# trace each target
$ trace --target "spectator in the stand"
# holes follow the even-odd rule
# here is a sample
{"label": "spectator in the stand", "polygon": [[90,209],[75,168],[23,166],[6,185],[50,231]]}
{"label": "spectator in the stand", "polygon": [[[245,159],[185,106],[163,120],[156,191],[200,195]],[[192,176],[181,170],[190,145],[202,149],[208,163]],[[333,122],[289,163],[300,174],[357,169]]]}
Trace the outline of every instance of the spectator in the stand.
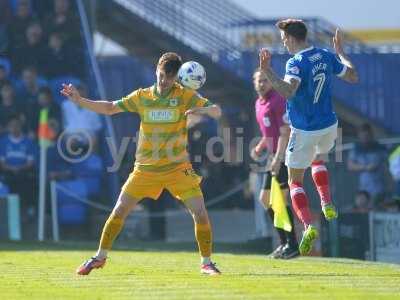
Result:
{"label": "spectator in the stand", "polygon": [[372,206],[370,194],[366,191],[362,191],[362,190],[356,193],[354,201],[354,205],[352,208],[351,212],[356,213],[367,213],[371,211],[372,210]]}
{"label": "spectator in the stand", "polygon": [[23,134],[21,121],[18,116],[13,116],[8,123],[8,134],[1,138],[0,143],[0,160],[1,172],[4,176],[4,180],[5,182],[12,192],[18,194],[21,199],[23,211],[27,212],[28,216],[33,216],[35,211],[34,192],[34,171],[36,151],[35,144]]}
{"label": "spectator in the stand", "polygon": [[385,195],[385,173],[387,154],[385,148],[376,141],[374,137],[372,128],[367,122],[358,129],[358,141],[350,152],[349,155],[347,165],[349,170],[355,172],[359,172],[359,177],[358,190],[363,190],[368,192],[372,198],[374,207],[379,206],[383,200]]}
{"label": "spectator in the stand", "polygon": [[22,46],[15,49],[11,54],[13,65],[14,70],[18,75],[22,71],[24,67],[28,66],[32,66],[36,68],[42,74],[42,68],[46,60],[46,44],[44,38],[43,31],[41,25],[37,22],[32,22],[26,30],[26,38],[25,42]]}
{"label": "spectator in the stand", "polygon": [[[80,145],[88,145],[90,142],[92,146],[97,145],[98,136],[100,131],[102,127],[102,123],[101,119],[99,115],[89,110],[87,110],[79,106],[72,101],[64,101],[62,104],[62,113],[64,129],[67,134],[77,137],[81,136],[81,140],[79,140]],[[80,84],[77,88],[79,92],[82,97],[87,97],[88,94],[86,86]]]}
{"label": "spectator in the stand", "polygon": [[49,37],[48,46],[46,49],[46,59],[44,63],[44,73],[47,78],[52,78],[61,76],[70,75],[77,76],[76,68],[76,63],[77,61],[75,56],[68,46],[66,46],[62,37],[60,33],[56,32],[52,32]]}
{"label": "spectator in the stand", "polygon": [[22,74],[22,79],[18,88],[18,96],[25,105],[29,106],[33,105],[37,103],[38,96],[40,88],[47,85],[46,81],[38,77],[37,69],[33,66],[29,66],[24,68]]}
{"label": "spectator in the stand", "polygon": [[54,0],[54,11],[49,14],[45,22],[45,27],[49,34],[53,32],[58,32],[62,34],[63,38],[67,44],[71,44],[80,45],[80,25],[79,20],[77,16],[73,11],[69,0]]}
{"label": "spectator in the stand", "polygon": [[16,50],[22,47],[25,43],[26,31],[28,27],[36,18],[32,15],[30,1],[28,0],[19,0],[17,4],[15,16],[12,19],[9,26],[9,35],[10,43],[9,54],[11,54]]}
{"label": "spectator in the stand", "polygon": [[38,101],[32,105],[31,114],[27,116],[28,120],[30,137],[36,136],[38,130],[39,122],[39,117],[41,109],[48,108],[48,120],[49,124],[56,122],[57,124],[61,124],[61,111],[58,105],[54,101],[52,93],[50,88],[46,87],[42,87],[39,91],[38,96]]}
{"label": "spectator in the stand", "polygon": [[0,92],[1,96],[0,111],[0,135],[5,133],[7,130],[7,124],[11,117],[17,116],[21,122],[25,122],[24,110],[19,102],[16,100],[13,86],[9,82],[5,82],[1,88]]}

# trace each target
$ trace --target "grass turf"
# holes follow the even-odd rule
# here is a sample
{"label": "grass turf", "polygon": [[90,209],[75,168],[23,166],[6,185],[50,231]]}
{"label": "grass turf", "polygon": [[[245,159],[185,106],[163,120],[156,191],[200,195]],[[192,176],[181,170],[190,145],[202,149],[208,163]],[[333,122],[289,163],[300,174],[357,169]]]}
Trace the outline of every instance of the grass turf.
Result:
{"label": "grass turf", "polygon": [[0,243],[0,275],[1,299],[142,299],[293,299],[363,299],[400,299],[400,266],[345,259],[315,258],[307,257],[287,261],[269,259],[262,255],[238,253],[234,254],[228,253],[228,247],[216,245],[216,250],[220,250],[213,257],[224,275],[208,277],[199,274],[199,259],[197,254],[190,250],[194,246],[170,245],[143,243],[130,250],[122,249],[113,251],[104,269],[94,271],[88,276],[77,276],[74,271],[80,263],[92,255],[95,244],[77,244],[65,243],[58,245],[47,243]]}

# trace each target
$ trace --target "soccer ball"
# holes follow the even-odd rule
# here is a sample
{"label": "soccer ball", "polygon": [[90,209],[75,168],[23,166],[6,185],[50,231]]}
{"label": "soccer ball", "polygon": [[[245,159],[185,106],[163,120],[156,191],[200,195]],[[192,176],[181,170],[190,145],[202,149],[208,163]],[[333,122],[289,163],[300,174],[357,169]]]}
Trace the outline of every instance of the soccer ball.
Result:
{"label": "soccer ball", "polygon": [[194,61],[191,61],[184,63],[180,68],[178,72],[178,79],[181,84],[186,87],[192,89],[196,90],[202,87],[204,84],[206,80],[206,73],[204,67],[200,64]]}

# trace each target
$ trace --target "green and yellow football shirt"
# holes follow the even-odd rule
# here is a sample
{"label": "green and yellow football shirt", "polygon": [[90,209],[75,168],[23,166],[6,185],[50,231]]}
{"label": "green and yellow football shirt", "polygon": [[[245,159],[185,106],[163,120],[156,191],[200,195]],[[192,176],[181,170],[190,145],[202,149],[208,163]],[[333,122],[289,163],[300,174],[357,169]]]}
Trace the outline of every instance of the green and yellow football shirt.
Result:
{"label": "green and yellow football shirt", "polygon": [[184,87],[176,82],[168,94],[162,98],[157,92],[156,86],[136,90],[116,103],[124,111],[138,113],[140,117],[141,121],[138,144],[137,145],[135,167],[141,170],[159,172],[171,170],[175,168],[180,164],[189,162],[189,157],[187,151],[187,129],[185,111],[195,107],[205,107],[213,104],[207,99],[202,97],[195,91]]}

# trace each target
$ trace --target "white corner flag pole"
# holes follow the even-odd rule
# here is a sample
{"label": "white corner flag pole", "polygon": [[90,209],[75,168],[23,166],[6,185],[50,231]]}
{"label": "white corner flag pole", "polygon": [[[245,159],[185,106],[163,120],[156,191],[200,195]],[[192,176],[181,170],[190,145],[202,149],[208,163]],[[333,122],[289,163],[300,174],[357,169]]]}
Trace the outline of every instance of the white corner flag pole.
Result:
{"label": "white corner flag pole", "polygon": [[52,180],[50,182],[50,195],[51,207],[52,221],[52,225],[53,241],[55,242],[59,242],[59,228],[58,221],[57,202],[57,192],[56,181]]}
{"label": "white corner flag pole", "polygon": [[39,181],[39,192],[38,219],[38,238],[39,242],[44,240],[45,225],[45,213],[46,191],[46,182],[47,154],[47,148],[45,145],[41,145],[40,150],[40,158]]}

